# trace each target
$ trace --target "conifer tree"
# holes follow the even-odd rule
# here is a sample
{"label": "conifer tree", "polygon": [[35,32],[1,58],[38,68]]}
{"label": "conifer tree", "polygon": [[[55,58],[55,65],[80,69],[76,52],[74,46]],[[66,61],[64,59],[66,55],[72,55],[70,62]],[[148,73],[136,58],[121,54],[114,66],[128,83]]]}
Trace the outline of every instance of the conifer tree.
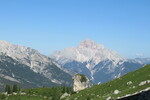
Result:
{"label": "conifer tree", "polygon": [[18,88],[17,85],[13,85],[13,87],[12,92],[16,92],[14,93],[18,92]]}
{"label": "conifer tree", "polygon": [[65,93],[66,91],[66,87],[64,86],[63,85],[62,93]]}
{"label": "conifer tree", "polygon": [[10,85],[6,85],[5,88],[5,92],[7,92],[7,94],[11,94],[11,90]]}
{"label": "conifer tree", "polygon": [[19,85],[18,90],[19,93],[21,89]]}
{"label": "conifer tree", "polygon": [[5,88],[5,92],[8,92],[8,85],[6,85]]}

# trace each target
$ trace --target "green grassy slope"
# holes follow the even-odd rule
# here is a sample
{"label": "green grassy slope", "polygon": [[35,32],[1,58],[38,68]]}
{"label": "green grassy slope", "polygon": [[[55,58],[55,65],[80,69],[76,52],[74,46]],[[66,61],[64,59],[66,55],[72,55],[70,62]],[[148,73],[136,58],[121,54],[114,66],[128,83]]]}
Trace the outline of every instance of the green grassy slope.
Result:
{"label": "green grassy slope", "polygon": [[4,99],[0,99],[1,100],[50,100],[52,99],[42,98],[44,97],[32,96],[22,96],[16,95],[18,96],[11,96],[7,97]]}
{"label": "green grassy slope", "polygon": [[[149,87],[150,87],[150,83],[146,83],[145,85],[141,86],[138,85],[143,81],[145,81],[150,80],[150,65],[147,65],[138,70],[133,72],[131,72],[119,78],[114,80],[107,83],[102,84],[100,85],[96,85],[91,88],[87,89],[84,90],[79,92],[80,93],[72,94],[69,98],[68,96],[67,100],[106,100],[106,98],[111,97],[114,99],[118,98],[116,97],[121,97],[127,95],[127,94],[131,94],[145,89]],[[27,93],[25,95],[21,95],[19,94],[15,96],[16,95],[14,95],[3,97],[1,93],[0,96],[0,100],[59,100],[63,93],[67,92],[71,94],[72,93],[72,89],[70,88],[58,87],[55,87],[51,88],[42,88],[30,89],[22,90],[23,93]],[[120,91],[119,94],[114,94],[115,89]],[[130,81],[133,83],[128,85],[127,84]],[[66,100],[65,98],[64,100]]]}
{"label": "green grassy slope", "polygon": [[[143,81],[150,80],[150,65],[147,65],[138,70],[133,72],[131,72],[119,78],[104,84],[93,86],[92,88],[86,89],[82,91],[78,92],[80,93],[75,94],[68,98],[70,100],[75,100],[73,99],[80,100],[91,100],[89,99],[96,100],[104,100],[109,97],[113,97],[111,98],[116,99],[117,97],[121,97],[126,95],[127,94],[131,94],[147,88],[150,87],[150,83],[148,83],[142,86],[139,86],[139,84]],[[114,94],[115,89],[116,90],[118,90],[121,92],[118,94]],[[128,81],[132,81],[132,84],[128,85],[127,86],[127,82],[130,82]]]}
{"label": "green grassy slope", "polygon": [[0,95],[0,100],[59,100],[62,95],[67,92],[67,93],[71,94],[73,92],[72,87],[58,86],[57,87],[47,88],[36,88],[21,90],[21,92],[20,92],[16,95],[11,94],[10,96],[6,95],[8,96],[1,94]]}

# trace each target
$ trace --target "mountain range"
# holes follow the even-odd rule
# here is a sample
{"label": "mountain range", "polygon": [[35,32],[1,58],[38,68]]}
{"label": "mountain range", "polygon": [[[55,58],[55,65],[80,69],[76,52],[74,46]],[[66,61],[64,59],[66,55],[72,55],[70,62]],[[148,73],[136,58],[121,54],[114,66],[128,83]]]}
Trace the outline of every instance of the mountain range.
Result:
{"label": "mountain range", "polygon": [[104,83],[119,77],[127,73],[135,70],[140,68],[144,65],[150,63],[150,58],[144,58],[128,59],[122,56],[114,51],[107,49],[104,45],[98,44],[94,42],[91,40],[87,40],[83,41],[75,48],[76,47],[67,48],[61,51],[57,51],[55,52],[49,57],[42,54],[36,50],[29,47],[11,44],[11,43],[1,40],[0,41],[0,89],[4,89],[5,84],[17,84],[24,88],[29,88],[47,86],[66,85],[72,85],[72,76],[77,73],[80,73],[85,75],[95,84]]}
{"label": "mountain range", "polygon": [[50,57],[56,61],[60,64],[66,69],[67,69],[72,73],[81,73],[85,75],[95,83],[104,83],[119,77],[126,74],[127,73],[138,69],[142,67],[143,65],[148,64],[150,63],[150,58],[144,58],[128,59],[119,54],[114,51],[107,49],[104,45],[98,44],[92,41],[92,40],[86,39],[88,40],[83,41],[79,44],[77,48],[73,47],[67,48],[63,50],[54,52]]}
{"label": "mountain range", "polygon": [[53,60],[50,58],[39,53],[38,51],[28,47],[11,44],[11,43],[4,41],[1,40],[0,43],[0,85],[3,86],[7,83],[7,84],[9,83],[18,84],[24,87],[34,87],[51,86],[63,84],[70,85],[72,84],[72,76],[65,71],[62,67]]}

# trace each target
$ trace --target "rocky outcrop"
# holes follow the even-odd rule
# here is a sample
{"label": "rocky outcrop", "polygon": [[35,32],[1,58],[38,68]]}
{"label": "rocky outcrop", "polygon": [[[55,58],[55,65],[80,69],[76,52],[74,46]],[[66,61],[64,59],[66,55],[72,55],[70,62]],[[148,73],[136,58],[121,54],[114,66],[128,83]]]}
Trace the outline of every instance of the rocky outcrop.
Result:
{"label": "rocky outcrop", "polygon": [[90,87],[90,83],[88,78],[85,76],[81,74],[77,74],[73,76],[74,83],[73,84],[73,89],[76,93],[77,92],[86,88],[89,88]]}
{"label": "rocky outcrop", "polygon": [[59,98],[62,99],[63,99],[70,96],[70,94],[66,93],[65,93]]}

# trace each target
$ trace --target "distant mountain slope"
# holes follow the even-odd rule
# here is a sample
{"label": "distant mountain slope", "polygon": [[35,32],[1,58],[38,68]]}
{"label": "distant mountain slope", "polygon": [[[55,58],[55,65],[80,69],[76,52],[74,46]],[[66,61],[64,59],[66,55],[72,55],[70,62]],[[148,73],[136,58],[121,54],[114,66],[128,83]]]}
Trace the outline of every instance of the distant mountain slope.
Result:
{"label": "distant mountain slope", "polygon": [[150,60],[146,60],[146,63],[144,62],[145,60],[139,59],[129,60],[115,52],[104,47],[103,45],[99,44],[96,43],[91,40],[84,40],[86,41],[82,41],[77,48],[72,47],[70,48],[65,49],[61,51],[57,51],[53,53],[50,57],[57,61],[60,64],[65,68],[69,70],[73,73],[81,73],[87,76],[91,79],[92,79],[94,83],[102,83],[107,82],[111,80],[119,77],[127,73],[138,69],[142,67],[144,64],[150,63]]}
{"label": "distant mountain slope", "polygon": [[[44,77],[48,80],[54,83],[59,84],[65,84],[69,85],[72,84],[72,79],[71,75],[66,72],[62,67],[50,58],[41,54],[37,51],[31,48],[17,45],[12,44],[5,41],[0,40],[0,55],[6,56],[6,58],[9,57],[16,61],[20,64],[21,64],[20,66],[25,66],[29,67],[25,69],[29,69],[27,71],[31,70],[29,71],[33,73],[34,72],[36,77],[39,78],[39,80],[36,82],[41,81],[40,79],[43,79],[38,76]],[[14,65],[14,70],[18,70],[18,68],[21,68],[18,74],[18,76],[20,76],[22,78],[26,77],[28,74],[25,75],[25,76],[20,73],[20,72],[24,72],[24,69],[20,67],[18,67]],[[8,65],[9,68],[5,69],[8,71],[13,67]],[[2,70],[0,70],[0,73],[2,73]],[[3,64],[7,63],[9,62],[6,62]],[[15,62],[11,62],[9,63],[13,63]],[[32,75],[28,75],[31,76],[32,78]],[[0,68],[2,67],[1,65]],[[45,84],[47,84],[46,82]]]}
{"label": "distant mountain slope", "polygon": [[0,55],[0,89],[1,91],[4,90],[5,85],[7,84],[14,85],[12,84],[17,84],[23,88],[32,88],[46,86],[51,86],[58,85],[52,82],[47,78],[38,73],[35,73],[32,69],[31,71],[30,67],[20,63],[17,61],[8,56],[4,55]]}
{"label": "distant mountain slope", "polygon": [[[112,98],[110,99],[115,100],[117,98],[122,98],[124,96],[129,96],[134,94],[138,94],[141,91],[150,91],[150,65],[146,65],[140,69],[133,72],[131,72],[121,77],[107,83],[102,84],[100,85],[96,85],[91,88],[87,89],[84,90],[79,92],[80,93],[75,94],[68,98],[70,100],[75,100],[73,99],[80,100],[84,100],[88,99],[97,100],[106,100],[108,98]],[[148,100],[150,99],[146,99],[144,100]]]}

